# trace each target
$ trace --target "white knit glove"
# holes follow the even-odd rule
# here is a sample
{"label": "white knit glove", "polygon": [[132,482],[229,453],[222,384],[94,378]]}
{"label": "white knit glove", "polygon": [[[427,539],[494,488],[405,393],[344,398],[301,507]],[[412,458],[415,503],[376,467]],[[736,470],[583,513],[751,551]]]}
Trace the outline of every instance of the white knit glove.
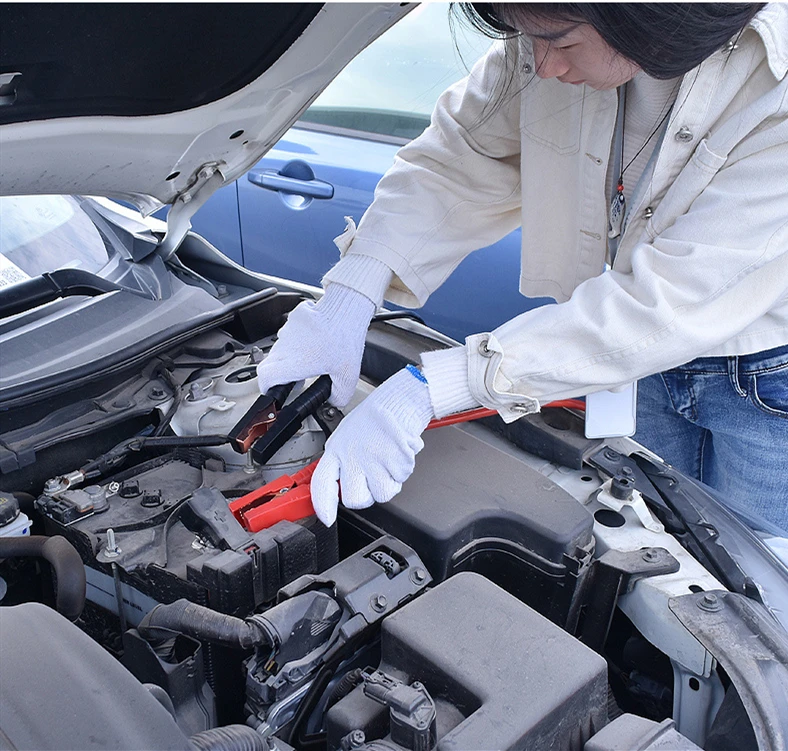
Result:
{"label": "white knit glove", "polygon": [[434,415],[429,388],[422,374],[411,366],[398,372],[382,384],[344,419],[325,444],[325,452],[316,468],[311,481],[312,502],[317,516],[328,527],[336,521],[339,497],[337,480],[341,483],[342,503],[349,508],[358,509],[388,501],[397,494],[415,467],[415,456],[424,446],[421,435]]}
{"label": "white knit glove", "polygon": [[340,409],[349,402],[355,392],[359,376],[367,329],[377,306],[362,293],[340,284],[329,284],[324,295],[318,302],[304,301],[291,312],[285,325],[280,329],[277,340],[267,357],[258,365],[257,375],[260,392],[264,394],[273,386],[328,374],[332,381],[332,389],[329,401]]}

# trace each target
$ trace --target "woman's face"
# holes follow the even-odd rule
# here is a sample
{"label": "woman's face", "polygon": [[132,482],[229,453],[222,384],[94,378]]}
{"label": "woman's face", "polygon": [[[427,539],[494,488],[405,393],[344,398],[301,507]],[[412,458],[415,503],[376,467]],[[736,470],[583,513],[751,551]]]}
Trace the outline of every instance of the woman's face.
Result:
{"label": "woman's face", "polygon": [[537,76],[541,78],[556,78],[560,81],[572,84],[585,84],[597,90],[616,88],[632,79],[640,70],[639,66],[623,57],[609,46],[590,24],[538,19],[533,18],[526,21],[518,21],[516,27],[532,41]]}

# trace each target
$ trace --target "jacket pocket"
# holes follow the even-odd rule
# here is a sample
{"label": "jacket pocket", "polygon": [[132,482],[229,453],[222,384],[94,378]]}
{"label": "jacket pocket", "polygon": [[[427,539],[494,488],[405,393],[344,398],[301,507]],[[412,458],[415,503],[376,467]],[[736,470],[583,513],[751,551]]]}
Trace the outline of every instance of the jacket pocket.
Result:
{"label": "jacket pocket", "polygon": [[646,226],[651,241],[672,224],[676,218],[685,214],[697,198],[708,186],[714,177],[725,164],[727,157],[715,153],[708,148],[707,139],[703,138],[698,145],[689,161],[668,189],[663,199],[655,209]]}
{"label": "jacket pocket", "polygon": [[576,154],[580,148],[584,106],[582,86],[574,87],[552,81],[530,81],[523,92],[522,131],[525,137],[550,149],[559,154]]}
{"label": "jacket pocket", "polygon": [[788,363],[768,371],[751,375],[750,396],[755,406],[768,414],[788,419]]}

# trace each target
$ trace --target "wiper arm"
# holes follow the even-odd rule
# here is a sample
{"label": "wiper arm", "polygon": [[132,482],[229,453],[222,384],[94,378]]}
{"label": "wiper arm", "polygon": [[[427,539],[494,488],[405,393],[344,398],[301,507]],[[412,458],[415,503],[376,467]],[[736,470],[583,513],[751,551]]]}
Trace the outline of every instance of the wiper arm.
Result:
{"label": "wiper arm", "polygon": [[11,316],[63,297],[72,296],[96,296],[121,289],[118,285],[92,273],[81,269],[61,269],[38,276],[0,290],[0,318]]}

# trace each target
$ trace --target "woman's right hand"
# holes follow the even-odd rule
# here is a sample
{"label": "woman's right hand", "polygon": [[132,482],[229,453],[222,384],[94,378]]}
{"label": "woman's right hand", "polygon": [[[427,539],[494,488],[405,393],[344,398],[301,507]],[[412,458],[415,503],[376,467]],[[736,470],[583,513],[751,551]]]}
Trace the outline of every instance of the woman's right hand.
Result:
{"label": "woman's right hand", "polygon": [[291,312],[285,325],[280,329],[277,340],[267,357],[258,365],[257,374],[260,392],[264,394],[273,386],[328,374],[333,382],[329,403],[340,408],[345,407],[354,394],[357,385],[368,326],[376,308],[375,304],[362,293],[340,284],[329,284],[324,295],[318,302],[304,301]]}

